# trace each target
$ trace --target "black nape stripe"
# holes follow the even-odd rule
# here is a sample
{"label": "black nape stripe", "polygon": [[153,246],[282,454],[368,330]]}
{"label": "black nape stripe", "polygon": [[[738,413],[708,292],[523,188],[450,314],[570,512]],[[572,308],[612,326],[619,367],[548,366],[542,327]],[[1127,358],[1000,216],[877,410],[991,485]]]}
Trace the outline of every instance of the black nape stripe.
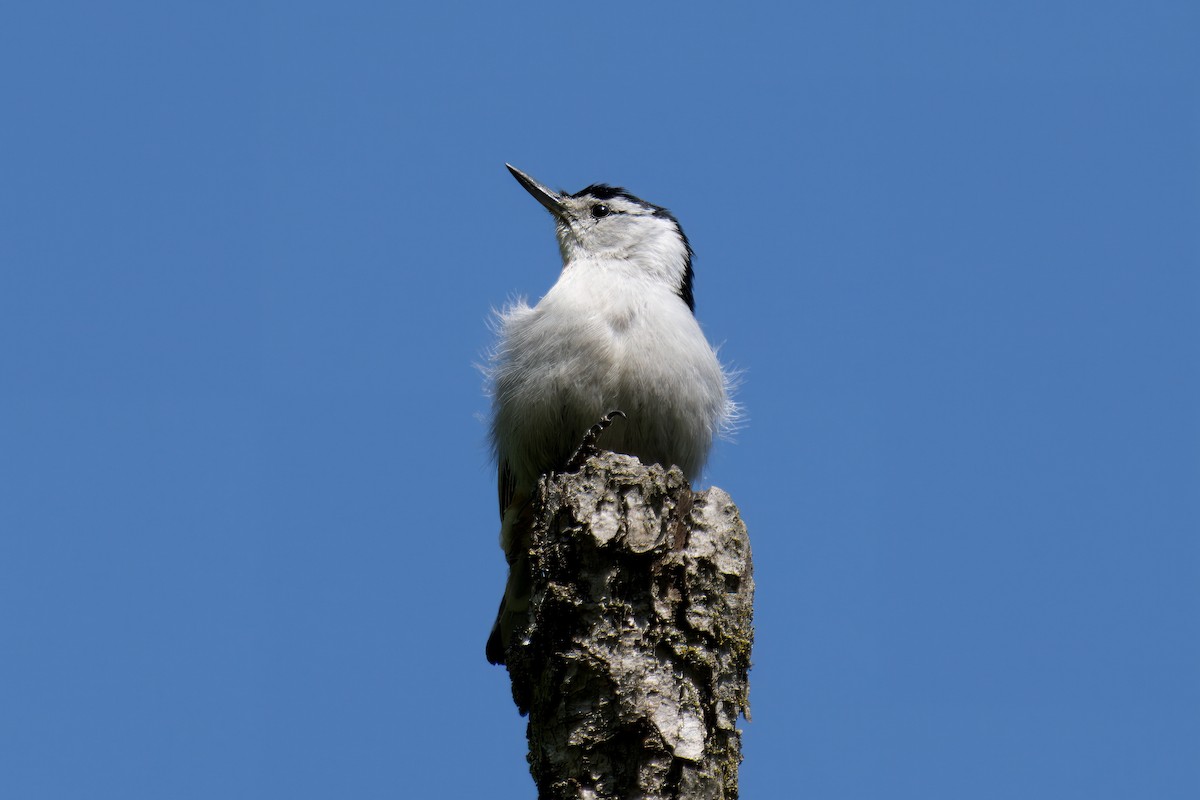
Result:
{"label": "black nape stripe", "polygon": [[685,246],[686,258],[684,275],[677,293],[694,314],[695,310],[695,304],[693,291],[694,275],[692,264],[694,252],[687,236],[676,218],[665,208],[654,206],[656,216],[668,219],[673,222]]}
{"label": "black nape stripe", "polygon": [[586,196],[590,196],[598,200],[604,201],[619,197],[644,206],[654,207],[620,187],[615,187],[605,184],[593,184],[571,195],[572,198],[580,198]]}
{"label": "black nape stripe", "polygon": [[678,295],[686,304],[691,312],[695,313],[695,304],[693,290],[694,274],[692,266],[692,251],[690,245],[687,246],[687,259],[683,279],[678,291]]}

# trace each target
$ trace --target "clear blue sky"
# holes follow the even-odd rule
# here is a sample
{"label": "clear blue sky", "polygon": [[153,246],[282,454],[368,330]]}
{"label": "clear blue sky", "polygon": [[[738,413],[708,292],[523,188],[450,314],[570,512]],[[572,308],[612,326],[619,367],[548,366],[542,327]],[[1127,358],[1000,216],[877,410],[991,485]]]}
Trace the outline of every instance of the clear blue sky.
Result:
{"label": "clear blue sky", "polygon": [[44,3],[8,7],[0,31],[0,796],[15,798],[532,798],[523,731],[503,670],[485,664],[482,648],[504,579],[477,361],[488,345],[487,313],[514,293],[540,297],[559,270],[549,217],[504,171],[507,160],[556,188],[617,183],[676,212],[695,245],[697,314],[727,361],[743,370],[748,427],[716,451],[705,480],[731,491],[750,526],[758,573],[757,634],[742,783],[746,798],[1197,798],[1200,794],[1200,12],[1196,2],[707,4],[703,3]]}

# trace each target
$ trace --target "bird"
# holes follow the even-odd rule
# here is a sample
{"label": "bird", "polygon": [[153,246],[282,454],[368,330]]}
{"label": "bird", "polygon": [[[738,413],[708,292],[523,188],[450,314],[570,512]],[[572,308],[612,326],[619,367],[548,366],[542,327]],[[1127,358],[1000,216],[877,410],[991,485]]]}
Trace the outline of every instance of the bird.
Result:
{"label": "bird", "polygon": [[485,651],[489,663],[504,664],[513,636],[527,626],[530,583],[528,556],[531,502],[539,477],[566,465],[591,429],[597,448],[633,455],[645,463],[679,467],[691,483],[699,477],[715,438],[731,430],[739,410],[731,395],[731,373],[722,364],[695,317],[693,250],[677,219],[668,210],[606,183],[593,184],[572,194],[552,190],[508,163],[510,174],[552,215],[563,266],[556,282],[534,307],[519,298],[495,314],[496,341],[485,367],[492,404],[490,439],[497,469],[501,525],[500,541],[510,568],[507,584]]}

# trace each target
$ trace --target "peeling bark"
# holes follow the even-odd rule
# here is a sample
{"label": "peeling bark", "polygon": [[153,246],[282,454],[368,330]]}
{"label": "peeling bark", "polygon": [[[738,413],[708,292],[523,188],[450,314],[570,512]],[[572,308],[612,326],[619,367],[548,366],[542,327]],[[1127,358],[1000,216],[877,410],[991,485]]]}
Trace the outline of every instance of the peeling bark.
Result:
{"label": "peeling bark", "polygon": [[530,559],[532,580],[529,626],[507,650],[516,705],[528,715],[529,761],[541,800],[660,798],[736,798],[741,749],[738,715],[748,715],[748,673],[752,640],[753,581],[749,540],[735,504],[720,488],[694,494],[680,470],[644,465],[630,456],[602,452],[588,460],[579,472],[542,478],[535,501]]}

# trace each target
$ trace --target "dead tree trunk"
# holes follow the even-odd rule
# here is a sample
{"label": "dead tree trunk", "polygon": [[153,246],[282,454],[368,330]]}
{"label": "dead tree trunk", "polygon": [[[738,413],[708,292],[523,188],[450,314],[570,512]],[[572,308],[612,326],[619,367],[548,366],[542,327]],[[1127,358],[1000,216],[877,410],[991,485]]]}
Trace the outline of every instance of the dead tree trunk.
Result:
{"label": "dead tree trunk", "polygon": [[603,452],[587,461],[578,473],[548,476],[539,484],[531,541],[532,592],[529,627],[507,652],[515,702],[528,716],[529,761],[541,800],[627,800],[631,798],[736,799],[741,746],[737,717],[748,714],[748,673],[752,640],[753,581],[749,541],[735,504],[720,488],[694,494],[679,470],[644,465],[632,457]]}

